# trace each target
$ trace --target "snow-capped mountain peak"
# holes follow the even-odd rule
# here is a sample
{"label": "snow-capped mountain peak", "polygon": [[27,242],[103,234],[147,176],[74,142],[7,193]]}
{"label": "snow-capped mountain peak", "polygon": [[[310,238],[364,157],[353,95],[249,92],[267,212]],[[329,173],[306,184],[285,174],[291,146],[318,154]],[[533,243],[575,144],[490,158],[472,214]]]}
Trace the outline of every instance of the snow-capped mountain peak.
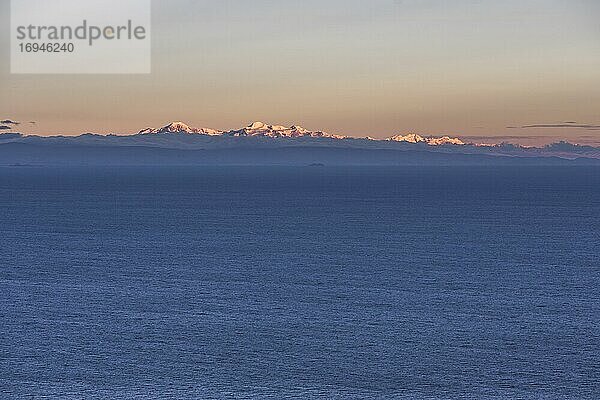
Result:
{"label": "snow-capped mountain peak", "polygon": [[163,127],[158,129],[151,128],[147,128],[139,132],[139,134],[157,134],[180,133],[194,134],[215,135],[219,135],[223,133],[217,130],[206,128],[193,128],[182,122],[173,122]]}
{"label": "snow-capped mountain peak", "polygon": [[193,129],[186,124],[180,121],[176,122],[173,122],[166,126],[160,129],[163,131],[174,132],[181,132],[192,133]]}
{"label": "snow-capped mountain peak", "polygon": [[426,142],[425,138],[417,134],[411,133],[410,134],[404,135],[397,135],[393,136],[388,139],[389,141],[404,142],[413,143],[417,143]]}
{"label": "snow-capped mountain peak", "polygon": [[258,121],[257,121],[250,124],[246,127],[246,129],[251,130],[259,130],[267,128],[267,126],[265,123]]}
{"label": "snow-capped mountain peak", "polygon": [[414,143],[412,144],[421,143],[425,143],[430,146],[451,145],[466,145],[463,141],[458,138],[452,138],[448,136],[438,137],[424,137],[414,133],[404,135],[399,135],[393,136],[386,140],[390,141],[401,142]]}
{"label": "snow-capped mountain peak", "polygon": [[465,144],[461,139],[457,138],[452,138],[448,136],[445,136],[441,137],[431,137],[426,139],[427,143],[432,146],[445,145],[449,144],[452,145],[465,145]]}
{"label": "snow-capped mountain peak", "polygon": [[232,130],[226,133],[228,136],[254,136],[276,138],[299,138],[304,137],[327,138],[336,138],[340,139],[345,137],[330,134],[320,131],[310,131],[298,125],[293,125],[289,127],[278,125],[271,125],[260,122],[255,122],[245,127],[237,130]]}

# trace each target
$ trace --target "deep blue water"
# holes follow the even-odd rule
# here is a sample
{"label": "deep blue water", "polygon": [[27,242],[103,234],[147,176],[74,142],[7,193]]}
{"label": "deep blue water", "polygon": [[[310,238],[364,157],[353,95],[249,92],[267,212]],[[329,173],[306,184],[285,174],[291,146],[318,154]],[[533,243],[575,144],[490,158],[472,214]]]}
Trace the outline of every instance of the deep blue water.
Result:
{"label": "deep blue water", "polygon": [[342,399],[600,399],[600,168],[143,168],[70,169],[0,168],[0,399],[61,398]]}

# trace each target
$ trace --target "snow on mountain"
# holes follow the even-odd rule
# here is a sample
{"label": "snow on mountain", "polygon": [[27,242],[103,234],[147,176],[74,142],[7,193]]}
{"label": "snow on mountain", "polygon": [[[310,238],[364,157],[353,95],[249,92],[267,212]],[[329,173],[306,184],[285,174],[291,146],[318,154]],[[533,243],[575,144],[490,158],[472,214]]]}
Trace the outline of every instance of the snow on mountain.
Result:
{"label": "snow on mountain", "polygon": [[445,145],[449,144],[454,145],[466,145],[463,141],[458,138],[451,138],[447,136],[442,136],[444,137],[431,137],[426,139],[428,145],[433,146]]}
{"label": "snow on mountain", "polygon": [[151,128],[147,128],[140,131],[139,134],[159,134],[176,133],[199,134],[208,135],[213,136],[220,135],[224,132],[207,128],[191,128],[186,124],[182,122],[173,122],[163,127],[158,129]]}
{"label": "snow on mountain", "polygon": [[[580,156],[600,158],[600,150],[594,147],[573,145],[569,143],[559,143],[540,148],[529,148],[524,146],[505,143],[493,144],[466,143],[459,138],[446,136],[424,136],[414,133],[393,136],[387,139],[378,139],[370,137],[356,138],[331,134],[321,131],[312,131],[297,125],[290,126],[272,125],[261,122],[254,122],[242,128],[226,131],[204,128],[193,128],[182,122],[173,122],[161,128],[147,128],[140,131],[137,135],[113,137],[111,143],[126,143],[130,145],[137,145],[182,148],[224,148],[244,146],[279,146],[283,144],[289,145],[334,146],[346,148],[363,148],[376,149],[398,148],[397,144],[405,143],[429,147],[431,151],[450,152],[460,152],[466,154],[484,153],[502,155],[538,155],[563,157]],[[98,135],[91,137],[82,134],[78,140],[94,143],[104,141],[103,137]],[[245,138],[255,138],[257,141],[238,141]],[[21,140],[12,137],[10,141]],[[295,139],[288,142],[284,139]],[[67,138],[63,140],[75,140]]]}
{"label": "snow on mountain", "polygon": [[416,144],[417,143],[421,143],[426,141],[425,138],[417,134],[409,134],[407,135],[396,135],[389,138],[388,141],[405,142]]}
{"label": "snow on mountain", "polygon": [[255,122],[245,127],[237,130],[232,130],[224,134],[227,135],[236,137],[249,136],[257,136],[275,138],[299,138],[303,137],[343,139],[346,137],[342,136],[329,134],[321,131],[310,131],[300,126],[295,125],[288,127],[277,125],[269,125],[262,122]]}
{"label": "snow on mountain", "polygon": [[309,147],[315,149],[317,155],[334,148],[336,151],[365,150],[371,151],[386,150],[400,151],[407,154],[414,150],[445,154],[479,155],[521,157],[556,157],[566,159],[575,159],[580,158],[600,160],[600,147],[577,145],[565,142],[556,143],[541,147],[529,147],[511,143],[489,144],[466,143],[459,139],[447,136],[439,137],[425,137],[417,134],[397,135],[387,139],[377,139],[369,137],[357,138],[329,134],[321,131],[311,131],[294,124],[289,127],[278,125],[270,125],[260,122],[255,122],[241,129],[225,131],[203,128],[193,128],[181,122],[173,122],[161,128],[147,128],[136,134],[125,135],[115,134],[108,135],[86,134],[75,136],[49,136],[23,135],[10,133],[0,134],[0,145],[61,145],[126,147],[143,147],[147,149],[210,150],[230,151],[234,149],[271,150]]}
{"label": "snow on mountain", "polygon": [[225,132],[217,130],[205,128],[193,128],[182,122],[173,122],[159,129],[151,128],[146,128],[137,133],[141,135],[179,133],[198,134],[214,136],[251,137],[288,138],[300,138],[304,137],[317,138],[323,138],[344,139],[344,136],[334,135],[319,131],[310,131],[300,126],[295,125],[290,127],[278,125],[271,125],[260,122],[254,122],[247,126],[240,129]]}
{"label": "snow on mountain", "polygon": [[[311,131],[297,125],[288,127],[279,125],[272,125],[257,121],[252,123],[245,127],[238,129],[227,131],[222,131],[205,128],[193,128],[182,122],[173,122],[159,129],[149,128],[140,131],[138,134],[142,135],[178,133],[195,134],[214,136],[247,137],[286,138],[318,138],[341,139],[348,139],[344,136],[331,134],[321,131]],[[451,138],[447,136],[439,137],[425,137],[412,133],[405,135],[397,135],[385,140],[395,142],[420,143],[424,143],[431,146],[456,145],[465,145],[465,143],[457,138]],[[377,139],[368,138],[375,141]]]}
{"label": "snow on mountain", "polygon": [[412,144],[421,143],[425,143],[430,146],[453,145],[466,145],[463,141],[458,138],[451,138],[447,136],[439,137],[424,137],[417,134],[412,133],[405,135],[399,135],[393,136],[386,140],[390,141],[401,142],[414,143]]}

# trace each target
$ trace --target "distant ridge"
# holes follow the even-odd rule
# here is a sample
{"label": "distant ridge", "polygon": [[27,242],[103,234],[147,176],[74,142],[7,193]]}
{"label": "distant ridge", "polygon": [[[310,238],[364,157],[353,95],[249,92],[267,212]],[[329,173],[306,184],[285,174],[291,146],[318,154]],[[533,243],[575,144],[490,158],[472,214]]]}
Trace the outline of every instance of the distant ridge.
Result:
{"label": "distant ridge", "polygon": [[[199,134],[214,136],[224,135],[241,137],[256,136],[275,138],[300,138],[304,137],[319,138],[348,139],[349,137],[341,135],[331,134],[321,131],[311,131],[298,125],[288,127],[280,125],[272,125],[257,121],[239,129],[224,131],[206,128],[193,128],[182,122],[173,122],[161,128],[146,128],[138,132],[138,134],[157,134],[176,133]],[[447,136],[439,137],[423,137],[417,134],[409,134],[405,136],[397,135],[383,140],[414,143],[425,143],[433,146],[449,144],[458,145],[466,144],[458,138],[451,138]],[[370,140],[379,140],[369,137],[367,138]]]}
{"label": "distant ridge", "polygon": [[[88,133],[77,136],[46,136],[24,135],[12,132],[0,134],[0,165],[23,164],[51,164],[60,163],[85,164],[87,160],[93,160],[93,164],[123,165],[138,162],[144,165],[152,164],[152,158],[159,164],[214,164],[283,165],[288,164],[359,165],[383,165],[472,164],[557,164],[573,162],[596,165],[600,164],[600,148],[560,142],[541,147],[529,147],[505,143],[498,144],[468,143],[456,137],[444,136],[440,137],[424,136],[414,133],[392,136],[386,139],[357,138],[306,129],[298,125],[286,126],[254,122],[244,127],[227,131],[207,128],[194,128],[182,122],[172,122],[160,128],[145,128],[134,134],[118,135],[101,135]],[[55,156],[60,153],[64,160]]]}

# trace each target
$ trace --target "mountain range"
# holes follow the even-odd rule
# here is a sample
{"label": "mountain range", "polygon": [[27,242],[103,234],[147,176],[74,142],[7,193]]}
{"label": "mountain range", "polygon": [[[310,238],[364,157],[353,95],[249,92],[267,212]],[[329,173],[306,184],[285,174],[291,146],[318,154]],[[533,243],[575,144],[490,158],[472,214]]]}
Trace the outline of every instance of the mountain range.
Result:
{"label": "mountain range", "polygon": [[331,138],[344,139],[344,136],[333,135],[320,131],[312,132],[300,126],[294,126],[288,127],[277,125],[269,125],[262,122],[255,122],[238,130],[222,131],[206,128],[192,128],[182,122],[173,122],[159,129],[149,128],[143,129],[138,133],[139,135],[154,134],[179,133],[196,134],[201,134],[211,136],[253,137],[286,138],[299,138],[303,137],[324,138],[324,137]]}
{"label": "mountain range", "polygon": [[600,148],[560,142],[541,147],[529,147],[505,143],[497,144],[469,143],[456,137],[426,137],[414,133],[392,136],[386,139],[357,138],[309,130],[297,125],[288,127],[255,122],[242,128],[228,131],[205,128],[193,128],[181,122],[174,122],[160,128],[145,128],[135,134],[119,135],[115,134],[103,135],[88,133],[77,136],[40,136],[11,133],[0,134],[0,165],[170,165],[408,165],[430,165],[561,164],[587,164],[600,165]]}

